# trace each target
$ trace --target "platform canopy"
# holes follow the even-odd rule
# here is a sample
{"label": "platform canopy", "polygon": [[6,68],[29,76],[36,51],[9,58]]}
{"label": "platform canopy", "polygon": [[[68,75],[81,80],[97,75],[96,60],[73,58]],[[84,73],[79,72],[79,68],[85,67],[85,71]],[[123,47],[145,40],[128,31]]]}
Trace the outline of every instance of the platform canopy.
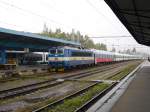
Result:
{"label": "platform canopy", "polygon": [[32,50],[47,50],[52,47],[63,46],[68,46],[79,47],[80,45],[80,43],[73,42],[71,41],[67,41],[62,39],[50,38],[51,37],[42,36],[37,34],[25,32],[16,31],[8,29],[0,28],[0,48],[9,49],[13,49],[28,48]]}
{"label": "platform canopy", "polygon": [[138,43],[143,44],[149,46],[150,46],[150,0],[105,0],[105,1],[110,7],[116,15],[125,26],[132,35],[136,40]]}

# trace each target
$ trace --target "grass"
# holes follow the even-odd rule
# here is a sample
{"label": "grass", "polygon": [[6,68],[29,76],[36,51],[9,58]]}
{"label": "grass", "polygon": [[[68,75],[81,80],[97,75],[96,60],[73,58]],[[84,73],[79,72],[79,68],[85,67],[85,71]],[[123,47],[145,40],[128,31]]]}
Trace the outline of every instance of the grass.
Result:
{"label": "grass", "polygon": [[22,80],[35,79],[45,79],[49,76],[51,75],[49,74],[43,74],[45,73],[42,74],[38,75],[40,74],[28,75],[24,75],[15,77],[1,78],[0,79],[0,83],[4,83],[13,81]]}
{"label": "grass", "polygon": [[122,70],[117,74],[110,78],[108,79],[113,80],[119,80],[127,75],[133,70],[136,68],[138,64],[133,64],[128,66]]}
{"label": "grass", "polygon": [[103,83],[101,84],[95,85],[94,87],[90,89],[86,92],[85,93],[80,95],[81,96],[77,96],[71,99],[65,100],[62,104],[55,106],[54,107],[45,109],[44,111],[49,112],[74,112],[77,108],[81,106],[89,100],[94,96],[96,95],[103,90],[109,86],[108,84]]}
{"label": "grass", "polygon": [[[26,97],[22,96],[17,97],[12,99],[7,100],[6,102],[4,101],[3,100],[3,104],[6,103],[4,104],[11,103],[21,101],[23,101],[28,104],[30,105],[26,106],[23,108],[19,107],[21,108],[17,108],[16,112],[31,112],[36,109],[40,107],[44,107],[43,106],[53,102],[62,98],[68,95],[72,94],[77,91],[77,89],[79,90],[85,87],[86,86],[88,86],[86,85],[91,83],[87,82],[82,81],[84,82],[80,82],[72,81],[74,82],[70,81],[66,81],[65,85],[69,85],[70,83],[74,83],[73,84],[72,88],[74,88],[74,90],[69,91],[61,95],[55,96],[56,95],[43,98],[31,99],[26,99]],[[36,96],[40,96],[41,92],[39,91],[35,91],[37,92],[33,93],[33,97],[34,95]],[[53,87],[52,91],[53,90],[56,88],[56,89],[61,88],[61,86],[63,87],[64,85],[65,84],[61,85],[60,85],[56,87]]]}
{"label": "grass", "polygon": [[[45,111],[54,112],[72,112],[82,105],[89,100],[94,96],[110,85],[106,84],[102,83],[104,84],[100,84],[95,86],[83,94],[74,98],[64,101],[64,103],[47,110]],[[56,100],[57,99],[47,99],[47,100],[43,102],[39,102],[34,105],[35,106],[30,106],[25,109],[18,109],[18,111],[16,112],[21,112],[19,111],[26,112],[30,112],[30,111],[38,108],[42,106],[52,102]],[[131,65],[120,72],[113,77],[109,79],[116,80],[121,79],[123,77],[127,75],[128,75],[128,73],[134,69],[138,64],[133,64],[135,65]],[[26,76],[21,78],[23,79],[21,80],[25,80],[29,78],[33,79],[36,77],[34,76]],[[19,96],[18,98],[14,98],[18,101],[20,100]],[[1,101],[0,103],[5,103],[5,101]],[[8,102],[13,102],[12,99]],[[42,79],[47,77],[40,77]]]}

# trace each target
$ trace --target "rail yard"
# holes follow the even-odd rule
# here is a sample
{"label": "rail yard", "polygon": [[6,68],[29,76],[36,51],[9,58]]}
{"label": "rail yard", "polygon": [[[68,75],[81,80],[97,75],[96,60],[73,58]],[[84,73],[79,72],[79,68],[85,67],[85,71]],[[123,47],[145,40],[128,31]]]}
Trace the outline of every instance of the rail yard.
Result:
{"label": "rail yard", "polygon": [[[30,2],[25,0],[0,0],[0,7],[1,17],[0,24],[0,112],[150,112],[150,97],[149,99],[150,90],[149,82],[150,76],[150,48],[149,50],[150,43],[149,32],[150,28],[149,11],[149,6],[150,2],[147,0],[106,0],[102,1],[96,0],[71,0],[64,0],[60,1],[56,0],[48,1],[50,0],[30,0]],[[43,24],[43,31],[41,28],[41,24]]]}
{"label": "rail yard", "polygon": [[[47,110],[49,111],[53,111],[53,109],[58,112],[61,110],[57,109],[58,108],[59,108],[64,104],[60,103],[67,99],[70,103],[71,101],[70,99],[78,98],[81,94],[86,93],[91,90],[89,89],[98,88],[102,88],[99,90],[94,92],[90,98],[83,102],[78,106],[73,109],[72,107],[70,111],[69,109],[68,112],[74,111],[95,96],[102,90],[107,88],[111,88],[117,83],[138,65],[142,62],[140,61],[127,61],[129,62],[125,62],[115,63],[110,65],[106,65],[93,68],[89,69],[91,70],[86,70],[78,71],[75,73],[70,73],[60,74],[54,75],[57,73],[49,75],[49,79],[48,81],[45,77],[45,81],[39,81],[38,83],[30,84],[14,88],[16,85],[12,86],[13,82],[5,82],[5,84],[3,84],[3,89],[1,87],[0,95],[1,100],[0,107],[1,111],[42,111],[48,108],[51,110]],[[3,90],[9,83],[12,83],[10,89],[4,90]],[[56,109],[55,109],[52,105],[56,105]],[[48,105],[48,107],[46,106],[44,105]],[[51,107],[53,107],[52,110],[51,109]],[[64,112],[66,111],[68,110],[64,110]],[[21,82],[24,83],[24,81]],[[73,104],[73,99],[72,102]]]}
{"label": "rail yard", "polygon": [[[37,35],[23,33],[12,31],[12,34],[7,32],[6,28],[4,31],[8,34],[6,38],[10,36],[14,36],[13,32],[14,33],[19,34],[24,38],[29,39],[28,48],[21,51],[17,50],[12,44],[3,47],[0,51],[1,56],[0,65],[0,84],[1,82],[0,91],[0,111],[5,112],[11,111],[20,112],[82,112],[86,111],[99,100],[110,91],[115,87],[131,72],[146,59],[140,55],[130,54],[116,53],[108,51],[99,50],[93,49],[87,49],[79,48],[80,44],[68,41],[56,40],[50,40],[45,37],[40,37]],[[38,38],[43,39],[44,43],[39,43],[44,50],[42,53],[40,49],[32,48],[37,46],[33,45],[30,49],[31,44],[33,40],[39,42]],[[49,46],[49,44],[44,44],[48,41],[57,43],[59,45],[56,47],[50,46],[50,48],[44,48]],[[20,49],[24,46],[17,43]],[[10,47],[14,48],[16,50],[11,50]],[[63,42],[64,46],[60,46]],[[15,38],[21,39],[16,36]],[[3,49],[6,47],[8,50]],[[12,42],[17,40],[11,40]]]}

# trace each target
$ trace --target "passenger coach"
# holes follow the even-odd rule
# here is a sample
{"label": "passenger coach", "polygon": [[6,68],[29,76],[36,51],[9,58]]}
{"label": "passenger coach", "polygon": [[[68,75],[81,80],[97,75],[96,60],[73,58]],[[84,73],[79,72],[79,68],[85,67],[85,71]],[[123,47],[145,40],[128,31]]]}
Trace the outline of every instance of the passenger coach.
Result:
{"label": "passenger coach", "polygon": [[92,51],[94,52],[95,64],[103,63],[107,63],[115,61],[114,58],[115,60],[115,54],[111,52],[107,51],[97,50]]}

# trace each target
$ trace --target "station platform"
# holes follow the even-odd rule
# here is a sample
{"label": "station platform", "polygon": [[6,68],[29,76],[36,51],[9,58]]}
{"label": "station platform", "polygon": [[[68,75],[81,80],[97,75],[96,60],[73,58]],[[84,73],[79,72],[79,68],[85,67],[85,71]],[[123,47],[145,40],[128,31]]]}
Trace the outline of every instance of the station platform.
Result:
{"label": "station platform", "polygon": [[136,74],[136,75],[126,90],[123,94],[115,104],[110,111],[111,112],[150,112],[150,62],[146,61],[147,62],[144,62],[141,68]]}

